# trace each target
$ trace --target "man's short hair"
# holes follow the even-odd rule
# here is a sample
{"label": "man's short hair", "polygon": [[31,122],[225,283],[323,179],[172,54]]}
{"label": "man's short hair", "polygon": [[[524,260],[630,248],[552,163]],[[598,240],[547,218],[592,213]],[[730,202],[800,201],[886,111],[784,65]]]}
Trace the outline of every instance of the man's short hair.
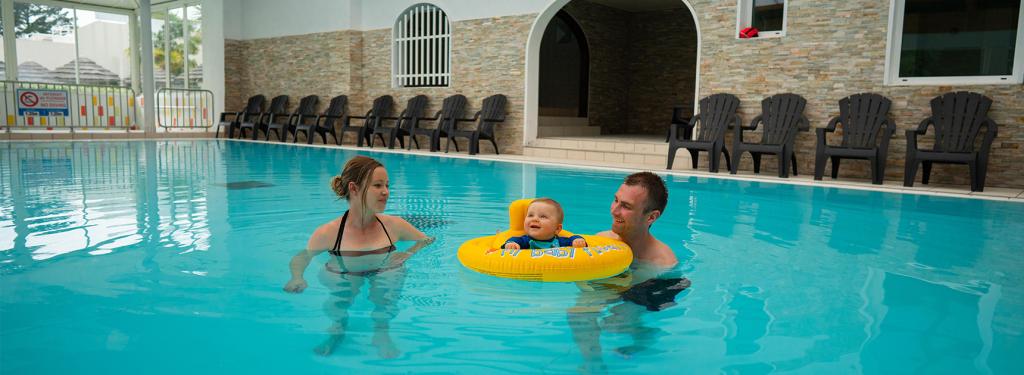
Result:
{"label": "man's short hair", "polygon": [[647,200],[644,211],[644,214],[657,210],[663,213],[667,204],[668,196],[666,185],[661,177],[656,174],[647,171],[631,174],[624,179],[624,184],[630,186],[642,186],[647,192]]}
{"label": "man's short hair", "polygon": [[541,198],[537,198],[530,202],[530,205],[537,203],[545,203],[551,205],[555,208],[557,215],[557,221],[560,225],[564,219],[564,212],[561,205],[556,201],[550,198],[543,197]]}

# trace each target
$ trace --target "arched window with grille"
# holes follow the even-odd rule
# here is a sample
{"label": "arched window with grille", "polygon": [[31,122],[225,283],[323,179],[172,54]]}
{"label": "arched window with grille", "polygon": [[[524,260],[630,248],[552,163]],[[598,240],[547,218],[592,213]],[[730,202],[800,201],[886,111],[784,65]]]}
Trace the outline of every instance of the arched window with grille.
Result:
{"label": "arched window with grille", "polygon": [[443,10],[431,4],[417,4],[405,10],[398,18],[393,29],[393,37],[394,43],[392,49],[394,87],[448,87],[451,79],[451,28],[448,17]]}

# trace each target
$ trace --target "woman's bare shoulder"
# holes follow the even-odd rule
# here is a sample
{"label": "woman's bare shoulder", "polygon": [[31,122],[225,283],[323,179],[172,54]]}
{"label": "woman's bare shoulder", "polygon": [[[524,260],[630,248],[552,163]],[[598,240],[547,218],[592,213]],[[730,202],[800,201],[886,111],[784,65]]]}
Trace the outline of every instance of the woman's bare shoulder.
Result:
{"label": "woman's bare shoulder", "polygon": [[402,217],[398,216],[382,214],[378,214],[378,216],[383,222],[389,226],[404,227],[408,226],[409,228],[413,225]]}
{"label": "woman's bare shoulder", "polygon": [[418,230],[419,229],[400,216],[394,216],[390,215],[378,214],[378,216],[385,225],[388,230],[394,232],[399,239],[403,240],[417,240],[426,236]]}
{"label": "woman's bare shoulder", "polygon": [[333,244],[335,234],[337,233],[340,222],[340,217],[338,217],[321,225],[316,229],[315,229],[309,240],[308,249],[315,249],[324,248]]}

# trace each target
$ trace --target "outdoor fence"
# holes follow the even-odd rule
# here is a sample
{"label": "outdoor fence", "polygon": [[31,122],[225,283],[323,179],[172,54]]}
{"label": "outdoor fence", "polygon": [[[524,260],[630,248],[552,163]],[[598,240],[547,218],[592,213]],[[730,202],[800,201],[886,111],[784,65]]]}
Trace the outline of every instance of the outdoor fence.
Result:
{"label": "outdoor fence", "polygon": [[74,130],[104,129],[109,130],[133,130],[139,128],[135,92],[128,87],[29,82],[21,81],[0,81],[0,91],[3,103],[0,107],[0,130],[10,131],[11,129],[44,130],[67,129]]}
{"label": "outdoor fence", "polygon": [[210,90],[192,89],[161,88],[156,94],[157,125],[167,130],[174,129],[209,128],[213,126],[214,95]]}

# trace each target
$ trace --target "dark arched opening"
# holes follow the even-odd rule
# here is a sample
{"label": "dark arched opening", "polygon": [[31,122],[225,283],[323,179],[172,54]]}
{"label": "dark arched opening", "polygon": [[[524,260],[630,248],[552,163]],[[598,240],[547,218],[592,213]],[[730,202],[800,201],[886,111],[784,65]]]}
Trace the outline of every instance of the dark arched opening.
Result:
{"label": "dark arched opening", "polygon": [[587,117],[589,96],[589,51],[583,30],[575,20],[565,11],[559,11],[546,28],[541,43],[540,56],[538,111],[541,116],[564,116]]}

